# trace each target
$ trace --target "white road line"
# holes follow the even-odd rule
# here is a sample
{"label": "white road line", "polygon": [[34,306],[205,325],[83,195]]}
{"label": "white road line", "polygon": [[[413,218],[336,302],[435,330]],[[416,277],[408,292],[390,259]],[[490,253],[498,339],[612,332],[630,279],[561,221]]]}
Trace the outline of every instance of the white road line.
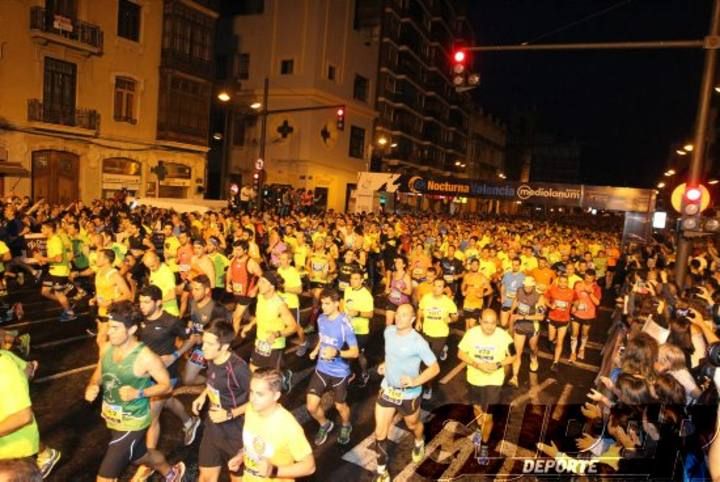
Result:
{"label": "white road line", "polygon": [[537,454],[536,452],[532,452],[511,442],[504,441],[499,446],[498,452],[505,457],[503,464],[498,471],[494,480],[499,482],[503,481],[506,482],[511,478],[520,480],[516,474],[510,474],[509,472],[514,464],[519,459],[521,460],[529,458],[535,458]]}
{"label": "white road line", "polygon": [[552,384],[556,383],[556,380],[552,378],[548,378],[539,385],[531,387],[529,391],[517,397],[511,401],[509,405],[511,409],[516,406],[518,406],[533,397],[536,397],[539,393],[547,388]]}
{"label": "white road line", "polygon": [[63,378],[67,376],[91,370],[95,368],[97,364],[92,364],[81,367],[63,371],[55,374],[39,378],[33,380],[33,383],[41,383],[57,379]]}
{"label": "white road line", "polygon": [[60,340],[33,345],[32,346],[33,349],[39,349],[67,344],[76,341],[90,338],[94,338],[94,335],[85,334]]}
{"label": "white road line", "polygon": [[466,363],[465,362],[461,362],[456,366],[448,373],[442,378],[440,380],[440,384],[446,384],[451,380],[466,367]]}
{"label": "white road line", "polygon": [[[59,315],[53,317],[37,319],[37,320],[19,322],[2,326],[3,329],[28,326],[56,321],[59,322]],[[89,314],[89,312],[76,312],[77,319],[62,323],[71,323],[74,321],[78,321],[80,317]],[[29,318],[26,315],[25,318]]]}
{"label": "white road line", "polygon": [[[579,368],[589,371],[594,372],[598,372],[601,367],[578,361],[571,363],[564,359],[562,357],[558,363]],[[549,360],[553,360],[554,356],[541,350],[538,354],[539,358],[541,358]]]}
{"label": "white road line", "polygon": [[555,403],[555,408],[551,416],[554,421],[559,421],[565,408],[564,406],[571,394],[573,389],[573,385],[568,383],[564,386],[562,391],[558,399]]}

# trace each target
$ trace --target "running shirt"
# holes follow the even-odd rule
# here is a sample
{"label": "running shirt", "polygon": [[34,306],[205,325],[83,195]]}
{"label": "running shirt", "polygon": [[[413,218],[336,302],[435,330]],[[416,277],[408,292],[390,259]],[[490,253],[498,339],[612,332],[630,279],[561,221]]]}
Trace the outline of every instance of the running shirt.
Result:
{"label": "running shirt", "polygon": [[[300,274],[296,268],[291,265],[287,268],[278,267],[277,271],[283,279],[285,288],[302,288],[302,282]],[[293,310],[299,308],[300,304],[298,294],[287,292],[279,292],[280,295],[287,305],[289,309]]]}
{"label": "running shirt", "polygon": [[569,288],[561,288],[554,284],[546,293],[546,295],[550,309],[548,316],[549,319],[553,321],[566,323],[570,321],[570,317],[572,305],[576,298],[576,294],[574,290]]}
{"label": "running shirt", "polygon": [[286,340],[284,336],[277,337],[271,344],[269,341],[270,334],[284,331],[285,325],[281,317],[281,307],[285,303],[280,296],[276,293],[269,299],[262,295],[257,296],[256,320],[257,330],[255,348],[259,353],[268,355],[272,349],[284,349],[286,345]]}
{"label": "running shirt", "polygon": [[201,306],[194,299],[190,301],[190,313],[191,331],[196,334],[202,334],[206,326],[210,324],[213,320],[220,319],[224,321],[231,322],[232,316],[225,306],[213,300],[209,300],[205,305]]}
{"label": "running shirt", "polygon": [[[95,278],[96,298],[98,302],[103,302],[107,301],[114,302],[120,297],[116,285],[112,278],[118,271],[114,268],[105,269],[105,272],[96,271]],[[107,317],[108,313],[108,306],[103,306],[98,303],[98,317]]]}
{"label": "running shirt", "polygon": [[437,360],[428,343],[422,336],[413,329],[407,335],[397,335],[397,326],[393,325],[386,328],[384,332],[385,348],[385,375],[380,386],[385,390],[390,389],[395,398],[403,400],[416,398],[422,394],[422,387],[403,388],[400,380],[404,376],[415,377],[419,375],[421,362],[428,366],[435,364]]}
{"label": "running shirt", "polygon": [[180,246],[180,242],[176,236],[172,236],[165,238],[164,243],[163,255],[166,263],[174,273],[178,271],[177,258],[177,251]]}
{"label": "running shirt", "polygon": [[[345,308],[359,313],[366,312],[374,312],[374,300],[372,295],[366,287],[355,289],[351,287],[347,287],[344,292],[343,299]],[[369,318],[363,317],[358,315],[351,320],[353,330],[356,335],[365,335],[369,334]]]}
{"label": "running shirt", "polygon": [[583,281],[582,277],[576,274],[572,274],[574,275],[568,276],[568,287],[573,288],[574,288],[576,284]]}
{"label": "running shirt", "polygon": [[[0,420],[5,420],[11,415],[31,407],[28,378],[24,370],[26,363],[10,352],[5,350],[0,350],[0,393],[4,394],[0,398]],[[11,459],[28,457],[37,454],[39,449],[39,433],[37,424],[33,416],[32,422],[9,434],[0,437],[0,459]]]}
{"label": "running shirt", "polygon": [[177,255],[176,259],[178,266],[178,271],[182,272],[186,272],[190,270],[192,263],[192,259],[194,255],[193,246],[190,244],[188,244],[183,246],[179,246],[177,250]]}
{"label": "running shirt", "polygon": [[305,272],[306,263],[310,250],[306,243],[302,245],[296,245],[293,250],[293,261],[296,268],[301,272]]}
{"label": "running shirt", "polygon": [[235,353],[231,353],[230,357],[223,363],[218,365],[211,361],[208,362],[206,387],[208,399],[211,407],[215,407],[227,410],[236,408],[248,402],[250,372],[247,363]]}
{"label": "running shirt", "polygon": [[517,291],[522,286],[525,276],[525,274],[521,272],[515,272],[509,271],[504,274],[501,281],[504,288],[504,297],[502,301],[502,307],[511,307]]}
{"label": "running shirt", "polygon": [[61,260],[58,262],[50,262],[49,274],[54,276],[67,277],[70,272],[70,268],[66,249],[61,237],[57,234],[53,234],[47,241],[47,257],[50,258],[61,256]]}
{"label": "running shirt", "polygon": [[[163,311],[160,317],[154,320],[145,319],[140,326],[139,339],[155,353],[159,356],[170,355],[174,353],[176,349],[176,339],[180,338],[184,340],[188,338],[188,334],[182,321],[178,318],[164,311]],[[171,379],[178,378],[178,371],[177,362],[176,362],[167,367]]]}
{"label": "running shirt", "polygon": [[229,261],[227,257],[223,254],[219,252],[215,252],[208,255],[211,260],[213,264],[215,275],[215,281],[214,286],[217,288],[225,288],[225,275],[226,269],[229,265]]}
{"label": "running shirt", "polygon": [[590,297],[591,294],[599,300],[601,299],[602,293],[600,288],[596,283],[588,284],[583,281],[576,284],[574,289],[576,294],[577,299],[575,305],[574,316],[579,319],[586,320],[591,320],[596,318],[597,312],[597,307]]}
{"label": "running shirt", "polygon": [[327,282],[329,267],[329,258],[327,254],[313,253],[310,258],[310,267],[309,278],[311,282],[326,284]]}
{"label": "running shirt", "polygon": [[531,276],[535,279],[539,291],[544,292],[553,282],[556,276],[554,271],[548,267],[543,268],[539,268],[535,269],[531,272]]}
{"label": "running shirt", "polygon": [[486,278],[491,279],[496,275],[497,271],[497,264],[493,260],[489,259],[479,259],[479,272],[485,275]]}
{"label": "running shirt", "polygon": [[[475,326],[466,332],[458,345],[458,349],[464,352],[474,359],[479,362],[495,363],[503,361],[509,353],[509,346],[514,342],[506,331],[499,327],[496,328],[492,335],[486,335],[481,326]],[[478,386],[502,386],[504,379],[504,369],[501,367],[491,373],[487,373],[472,366],[467,365],[467,380],[471,385]]]}
{"label": "running shirt", "polygon": [[289,411],[279,405],[266,416],[262,416],[253,410],[250,403],[246,410],[243,431],[244,456],[243,461],[243,482],[291,482],[295,479],[285,478],[270,478],[259,476],[257,471],[259,463],[264,460],[275,466],[289,465],[303,459],[312,454],[312,449],[305,435],[302,427]]}
{"label": "running shirt", "polygon": [[171,292],[173,296],[171,300],[163,302],[163,309],[172,315],[179,316],[179,309],[175,292],[176,286],[174,273],[165,263],[161,263],[155,271],[150,271],[149,284],[154,285],[161,289],[164,300]]}
{"label": "running shirt", "polygon": [[409,302],[409,297],[402,291],[407,287],[403,278],[395,279],[393,272],[393,276],[391,282],[391,289],[388,298],[390,302],[397,306],[404,304]]}
{"label": "running shirt", "polygon": [[465,297],[463,306],[465,310],[475,310],[482,309],[484,301],[483,298],[484,289],[488,284],[486,276],[479,272],[467,272],[465,275],[464,280],[467,287],[467,293]]}
{"label": "running shirt", "polygon": [[[78,236],[70,239],[72,250],[72,262],[75,269],[82,271],[89,267],[89,261],[88,257],[85,252],[85,248],[86,242],[85,238],[81,236]],[[0,252],[0,256],[3,254]]]}
{"label": "running shirt", "polygon": [[137,377],[133,371],[134,364],[139,354],[146,345],[139,343],[122,361],[116,362],[112,359],[116,347],[110,346],[101,359],[101,380],[103,391],[102,416],[106,421],[107,427],[112,430],[124,432],[129,431],[138,431],[148,428],[151,422],[150,405],[150,399],[145,397],[127,401],[122,400],[119,393],[119,389],[124,386],[130,386],[138,390],[147,388],[152,384],[149,376]]}
{"label": "running shirt", "polygon": [[519,316],[534,316],[537,312],[537,305],[541,294],[534,290],[530,293],[527,293],[524,288],[517,291],[517,300],[516,311]]}
{"label": "running shirt", "polygon": [[6,272],[5,271],[5,265],[3,261],[1,261],[2,257],[7,253],[11,251],[10,250],[6,243],[4,241],[0,241],[0,273]]}
{"label": "running shirt", "polygon": [[349,285],[352,272],[361,268],[359,263],[355,261],[350,263],[342,262],[339,266],[337,270],[337,276],[338,288],[341,292],[345,290]]}
{"label": "running shirt", "polygon": [[257,282],[257,277],[248,271],[248,265],[250,258],[246,255],[243,259],[233,258],[230,263],[229,270],[231,287],[233,294],[248,297],[254,288]]}
{"label": "running shirt", "polygon": [[[334,319],[330,319],[327,315],[321,314],[318,319],[319,337],[320,349],[316,369],[319,372],[337,378],[343,378],[349,376],[351,372],[349,362],[341,357],[339,353],[344,346],[351,347],[357,346],[357,340],[349,319],[344,313],[340,313]],[[337,356],[330,360],[326,360],[321,357],[323,348],[327,346],[332,347],[338,351]]]}
{"label": "running shirt", "polygon": [[444,294],[437,298],[432,294],[426,294],[419,303],[419,309],[423,314],[423,333],[430,337],[437,338],[443,338],[449,336],[449,328],[450,316],[457,314],[457,307],[453,300]]}

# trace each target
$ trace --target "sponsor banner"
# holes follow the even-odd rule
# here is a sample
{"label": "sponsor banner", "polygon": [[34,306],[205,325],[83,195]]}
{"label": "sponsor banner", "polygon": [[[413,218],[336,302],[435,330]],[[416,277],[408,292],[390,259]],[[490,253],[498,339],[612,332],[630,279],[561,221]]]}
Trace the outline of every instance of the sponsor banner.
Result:
{"label": "sponsor banner", "polygon": [[583,186],[579,185],[547,184],[524,183],[517,185],[516,192],[516,198],[521,201],[538,204],[549,204],[569,206],[580,206],[583,193]]}
{"label": "sponsor banner", "polygon": [[609,210],[637,212],[650,212],[654,211],[655,197],[654,190],[621,187],[599,186],[594,186],[584,185],[582,207]]}

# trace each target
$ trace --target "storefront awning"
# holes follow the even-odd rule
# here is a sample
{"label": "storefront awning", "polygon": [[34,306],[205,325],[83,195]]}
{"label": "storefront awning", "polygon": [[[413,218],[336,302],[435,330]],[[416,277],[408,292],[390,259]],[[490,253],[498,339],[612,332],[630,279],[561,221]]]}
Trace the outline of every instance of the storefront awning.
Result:
{"label": "storefront awning", "polygon": [[0,162],[0,175],[10,176],[15,177],[30,177],[30,172],[18,163]]}

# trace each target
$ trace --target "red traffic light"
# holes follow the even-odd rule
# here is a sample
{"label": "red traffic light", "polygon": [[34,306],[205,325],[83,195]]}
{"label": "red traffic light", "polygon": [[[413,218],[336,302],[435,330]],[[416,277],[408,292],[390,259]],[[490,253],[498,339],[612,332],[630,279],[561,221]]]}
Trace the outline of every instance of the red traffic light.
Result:
{"label": "red traffic light", "polygon": [[257,180],[258,180],[260,176],[261,175],[257,172],[253,174],[254,179]]}
{"label": "red traffic light", "polygon": [[462,63],[466,60],[466,55],[464,51],[463,50],[459,50],[454,53],[453,58],[456,63]]}
{"label": "red traffic light", "polygon": [[700,188],[694,187],[690,188],[688,188],[685,193],[685,196],[687,200],[692,202],[696,202],[700,200],[702,196],[702,192]]}
{"label": "red traffic light", "polygon": [[339,108],[337,111],[337,116],[340,117],[344,116],[344,110],[343,108]]}

